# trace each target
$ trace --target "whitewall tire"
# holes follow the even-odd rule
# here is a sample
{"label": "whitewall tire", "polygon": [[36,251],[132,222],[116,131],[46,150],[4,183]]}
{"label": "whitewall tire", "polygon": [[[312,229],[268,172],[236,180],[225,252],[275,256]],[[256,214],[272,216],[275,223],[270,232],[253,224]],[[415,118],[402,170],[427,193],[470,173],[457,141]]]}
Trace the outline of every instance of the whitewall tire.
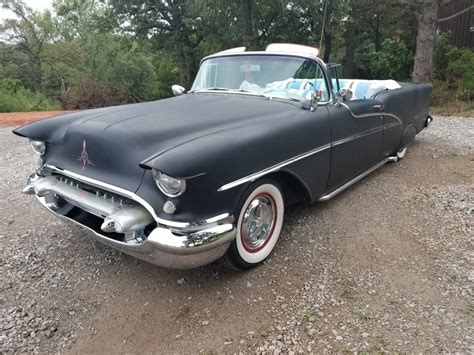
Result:
{"label": "whitewall tire", "polygon": [[276,183],[270,180],[263,180],[252,185],[243,202],[240,208],[237,225],[237,235],[226,255],[224,259],[225,263],[235,269],[248,269],[253,267],[264,261],[272,252],[279,238],[283,224],[284,212],[284,201],[282,193],[280,189]]}

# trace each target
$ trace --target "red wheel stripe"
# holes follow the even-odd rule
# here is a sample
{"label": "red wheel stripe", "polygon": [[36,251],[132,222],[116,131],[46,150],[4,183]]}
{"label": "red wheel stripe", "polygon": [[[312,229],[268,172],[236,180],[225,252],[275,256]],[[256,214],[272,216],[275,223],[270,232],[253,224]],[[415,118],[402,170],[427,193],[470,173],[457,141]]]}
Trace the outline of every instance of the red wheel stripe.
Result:
{"label": "red wheel stripe", "polygon": [[252,199],[249,204],[245,207],[245,211],[253,200],[258,197],[260,196],[264,196],[268,197],[271,201],[274,207],[275,211],[273,223],[269,236],[264,242],[264,243],[257,248],[255,249],[249,248],[244,242],[242,238],[242,227],[243,223],[241,224],[240,231],[240,236],[242,244],[245,250],[250,253],[255,253],[263,249],[268,243],[273,236],[277,220],[278,212],[278,208],[274,198],[270,194],[266,193],[261,193],[252,198]]}

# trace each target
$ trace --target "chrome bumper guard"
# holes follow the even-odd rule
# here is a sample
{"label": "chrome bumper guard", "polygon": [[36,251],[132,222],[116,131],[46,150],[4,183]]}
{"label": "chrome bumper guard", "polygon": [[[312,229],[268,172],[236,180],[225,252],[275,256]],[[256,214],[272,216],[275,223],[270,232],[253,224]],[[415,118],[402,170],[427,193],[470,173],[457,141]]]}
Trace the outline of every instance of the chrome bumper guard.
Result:
{"label": "chrome bumper guard", "polygon": [[[78,175],[61,170],[61,175],[32,175],[28,181],[28,186],[22,191],[27,194],[34,194],[42,204],[52,213],[71,223],[97,240],[124,253],[159,266],[176,269],[189,269],[209,264],[224,255],[236,235],[236,230],[233,217],[227,213],[204,221],[193,223],[179,223],[155,218],[149,211],[150,206],[143,206],[130,196],[120,196],[109,188],[105,193],[99,181],[91,186],[91,179],[87,179],[87,183],[83,184]],[[69,212],[75,207],[80,209],[82,213],[87,213],[97,220],[104,220],[100,227],[85,224],[84,219],[76,219],[74,214]],[[100,186],[103,190],[94,192],[91,188]],[[67,179],[73,174],[74,180]]]}

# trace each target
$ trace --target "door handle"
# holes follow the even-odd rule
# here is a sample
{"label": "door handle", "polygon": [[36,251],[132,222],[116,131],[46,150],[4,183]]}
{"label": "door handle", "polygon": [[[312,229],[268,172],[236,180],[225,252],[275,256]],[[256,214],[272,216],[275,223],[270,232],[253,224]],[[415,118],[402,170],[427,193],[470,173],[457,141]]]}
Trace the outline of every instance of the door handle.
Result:
{"label": "door handle", "polygon": [[373,107],[374,109],[378,109],[382,111],[383,111],[384,108],[383,105],[374,105]]}

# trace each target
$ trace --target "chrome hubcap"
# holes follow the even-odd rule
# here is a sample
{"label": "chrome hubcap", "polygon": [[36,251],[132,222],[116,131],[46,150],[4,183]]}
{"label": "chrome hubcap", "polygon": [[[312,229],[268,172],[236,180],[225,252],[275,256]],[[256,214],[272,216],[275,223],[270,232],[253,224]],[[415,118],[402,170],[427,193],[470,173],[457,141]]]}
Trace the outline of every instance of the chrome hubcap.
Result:
{"label": "chrome hubcap", "polygon": [[241,236],[243,245],[248,252],[255,252],[263,248],[270,238],[274,228],[276,216],[276,208],[275,203],[269,195],[262,194],[255,197],[248,206],[243,217],[241,229]]}

